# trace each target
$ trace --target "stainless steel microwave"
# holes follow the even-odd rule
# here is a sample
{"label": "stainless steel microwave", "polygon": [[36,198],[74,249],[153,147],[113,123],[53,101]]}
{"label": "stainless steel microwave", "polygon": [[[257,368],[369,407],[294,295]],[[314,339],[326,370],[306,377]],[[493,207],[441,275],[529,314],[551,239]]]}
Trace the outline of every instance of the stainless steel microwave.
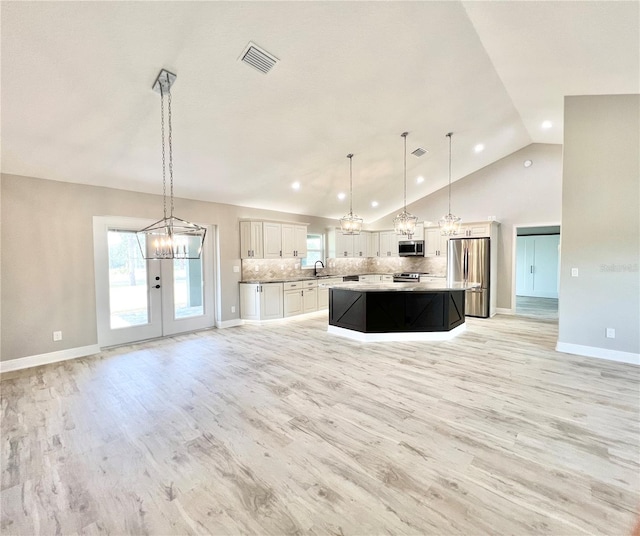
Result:
{"label": "stainless steel microwave", "polygon": [[409,241],[399,241],[398,245],[399,257],[416,256],[424,256],[424,240],[411,240]]}

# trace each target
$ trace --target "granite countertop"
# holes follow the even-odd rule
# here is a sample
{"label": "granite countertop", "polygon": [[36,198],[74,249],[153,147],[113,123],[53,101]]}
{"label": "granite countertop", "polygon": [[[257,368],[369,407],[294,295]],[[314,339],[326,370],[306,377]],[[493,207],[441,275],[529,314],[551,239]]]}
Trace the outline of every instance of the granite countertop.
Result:
{"label": "granite countertop", "polygon": [[358,291],[365,292],[371,291],[382,292],[400,292],[423,291],[436,291],[465,290],[472,289],[481,287],[479,283],[455,283],[448,285],[437,282],[427,283],[404,283],[400,282],[392,283],[369,283],[347,282],[333,285],[332,288]]}
{"label": "granite countertop", "polygon": [[[241,280],[240,283],[255,284],[280,283],[302,281],[316,280],[320,281],[324,279],[335,278],[342,278],[350,274],[330,275],[324,275],[312,276],[296,277],[292,277],[280,279],[251,279]],[[394,274],[366,273],[360,273],[356,274],[351,275],[392,275]]]}

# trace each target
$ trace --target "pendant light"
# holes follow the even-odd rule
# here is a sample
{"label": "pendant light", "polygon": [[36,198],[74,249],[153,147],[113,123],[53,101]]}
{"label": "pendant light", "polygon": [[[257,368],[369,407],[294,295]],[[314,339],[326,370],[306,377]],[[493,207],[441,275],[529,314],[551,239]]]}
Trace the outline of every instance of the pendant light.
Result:
{"label": "pendant light", "polygon": [[[163,202],[164,211],[162,219],[136,233],[138,241],[144,259],[196,259],[200,257],[207,229],[174,216],[173,162],[172,151],[172,126],[171,87],[176,79],[176,75],[162,68],[152,88],[161,95],[162,166]],[[168,102],[167,122],[168,126],[168,163],[170,183],[170,196],[169,213],[167,209],[165,147],[165,114],[164,110],[165,94]]]}
{"label": "pendant light", "polygon": [[415,232],[416,223],[418,218],[407,212],[406,207],[406,187],[407,183],[406,178],[406,164],[407,150],[406,148],[408,132],[405,132],[400,135],[404,138],[404,210],[396,216],[393,221],[396,234],[401,235],[405,235],[410,238]]}
{"label": "pendant light", "polygon": [[449,174],[448,197],[448,214],[443,217],[439,222],[439,226],[441,231],[441,235],[446,236],[453,236],[458,233],[459,225],[461,218],[453,215],[451,211],[451,145],[453,132],[450,132],[445,135],[449,138]]}
{"label": "pendant light", "polygon": [[340,222],[342,233],[344,235],[359,235],[362,227],[363,219],[353,214],[352,207],[352,162],[353,154],[348,154],[346,158],[349,158],[350,178],[350,209],[348,214],[339,220]]}

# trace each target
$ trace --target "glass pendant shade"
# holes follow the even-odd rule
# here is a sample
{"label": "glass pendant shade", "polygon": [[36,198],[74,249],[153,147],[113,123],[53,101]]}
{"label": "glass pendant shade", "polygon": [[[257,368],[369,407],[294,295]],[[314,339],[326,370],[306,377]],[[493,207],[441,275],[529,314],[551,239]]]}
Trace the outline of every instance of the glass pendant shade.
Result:
{"label": "glass pendant shade", "polygon": [[451,142],[453,133],[450,132],[445,135],[449,138],[449,174],[448,197],[448,214],[438,221],[442,237],[443,236],[454,236],[458,234],[459,228],[459,223],[461,218],[456,216],[451,213]]}
{"label": "glass pendant shade", "polygon": [[360,234],[362,226],[363,221],[364,220],[351,212],[339,220],[340,222],[342,233],[346,235],[356,235]]}
{"label": "glass pendant shade", "polygon": [[415,229],[418,218],[410,213],[406,209],[406,139],[409,132],[405,132],[400,135],[404,138],[404,206],[403,211],[396,216],[393,221],[394,225],[394,230],[396,234],[406,236],[409,238],[415,233]]}
{"label": "glass pendant shade", "polygon": [[408,235],[409,237],[415,233],[415,229],[418,218],[404,210],[396,216],[393,221],[394,225],[394,230],[396,234],[401,235]]}
{"label": "glass pendant shade", "polygon": [[[141,252],[144,259],[200,259],[206,233],[206,228],[174,216],[172,139],[171,106],[171,85],[176,81],[176,75],[162,68],[153,86],[153,90],[161,94],[162,165],[164,218],[137,232],[136,235]],[[166,182],[164,105],[165,94],[168,98],[168,144],[170,188],[170,210],[168,215],[167,205]]]}
{"label": "glass pendant shade", "polygon": [[341,230],[343,235],[359,235],[362,228],[363,219],[353,214],[352,205],[352,162],[353,154],[350,154],[346,156],[349,158],[350,166],[350,209],[349,213],[340,219]]}
{"label": "glass pendant shade", "polygon": [[438,222],[441,233],[441,235],[446,236],[454,236],[458,234],[459,228],[459,223],[461,218],[450,213],[442,217]]}

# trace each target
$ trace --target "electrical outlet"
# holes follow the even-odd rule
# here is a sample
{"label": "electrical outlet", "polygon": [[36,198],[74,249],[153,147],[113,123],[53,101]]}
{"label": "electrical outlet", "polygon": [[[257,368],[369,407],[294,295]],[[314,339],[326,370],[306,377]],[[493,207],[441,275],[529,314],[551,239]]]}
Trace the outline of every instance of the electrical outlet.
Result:
{"label": "electrical outlet", "polygon": [[240,267],[235,265],[233,267],[233,272],[235,273],[239,273],[240,271]]}
{"label": "electrical outlet", "polygon": [[231,306],[231,313],[235,313],[236,311],[236,306]]}
{"label": "electrical outlet", "polygon": [[606,328],[606,338],[609,338],[614,339],[615,337],[615,328]]}
{"label": "electrical outlet", "polygon": [[571,277],[577,277],[579,276],[579,272],[578,268],[571,268]]}
{"label": "electrical outlet", "polygon": [[54,331],[53,334],[53,341],[61,341],[62,339],[62,331]]}

